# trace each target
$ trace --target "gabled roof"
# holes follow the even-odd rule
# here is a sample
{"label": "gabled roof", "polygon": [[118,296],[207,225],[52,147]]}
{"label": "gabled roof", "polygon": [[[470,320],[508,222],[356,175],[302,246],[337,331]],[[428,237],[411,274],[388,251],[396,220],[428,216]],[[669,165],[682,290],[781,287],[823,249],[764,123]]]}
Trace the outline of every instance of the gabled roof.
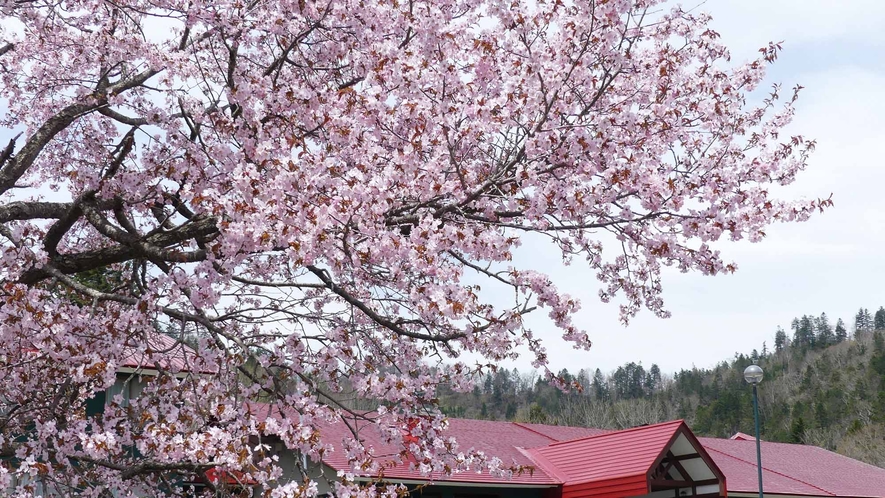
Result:
{"label": "gabled roof", "polygon": [[[542,435],[548,438],[553,442],[570,440],[612,432],[612,430],[580,427],[562,426],[515,422],[510,422],[511,424]],[[497,422],[500,424],[505,422]]]}
{"label": "gabled roof", "polygon": [[[559,486],[570,477],[541,457],[550,451],[544,447],[563,448],[572,443],[578,444],[602,435],[615,434],[615,439],[600,438],[597,443],[607,440],[619,441],[621,454],[626,458],[639,451],[639,440],[631,440],[631,433],[678,427],[682,422],[678,421],[619,431],[537,424],[459,419],[449,419],[448,435],[456,438],[462,449],[474,448],[501,459],[504,465],[535,466],[534,471],[508,477],[493,477],[486,472],[481,473],[469,472],[448,476],[435,475],[428,477],[402,467],[385,470],[385,477],[395,480],[496,484],[502,487],[515,486]],[[762,441],[763,479],[766,494],[776,495],[862,497],[885,498],[885,470],[817,447]],[[704,452],[725,477],[728,493],[758,493],[755,460],[755,440],[696,438]],[[340,441],[353,435],[344,424],[331,424],[320,428],[324,442],[334,445],[335,450],[324,455],[323,462],[336,470],[349,470]],[[374,425],[364,422],[358,427],[360,435],[379,457],[391,456],[397,449],[382,443]],[[585,469],[595,456],[584,451],[578,456]],[[259,403],[252,403],[260,419],[270,413],[279,418],[279,411],[258,410]],[[618,465],[631,466],[628,458]],[[640,438],[651,437],[649,431]]]}
{"label": "gabled roof", "polygon": [[[761,446],[764,491],[768,494],[785,494],[850,497],[885,497],[885,470],[818,447],[794,444],[778,443],[762,441]],[[736,492],[758,493],[755,441],[749,441],[706,438],[698,438],[727,477],[729,491]]]}
{"label": "gabled roof", "polygon": [[[496,483],[503,486],[522,485],[532,485],[555,486],[559,484],[556,479],[536,468],[536,463],[527,456],[520,448],[545,445],[551,443],[551,438],[544,434],[550,426],[533,426],[531,430],[515,423],[461,419],[449,419],[449,433],[455,436],[461,446],[466,449],[471,448],[501,459],[504,468],[511,467],[527,467],[526,472],[514,473],[510,478],[494,476],[486,472],[464,472],[448,476],[436,475],[428,476],[434,480],[476,483]],[[333,443],[337,450],[323,456],[323,462],[336,470],[348,469],[348,463],[346,453],[341,451],[342,441],[353,437],[351,430],[343,423],[324,426],[321,430],[325,442]],[[373,448],[377,457],[385,459],[395,455],[398,449],[381,441],[377,429],[371,424],[363,422],[355,425],[364,442]],[[391,479],[426,481],[429,477],[401,466],[385,469],[384,478]]]}
{"label": "gabled roof", "polygon": [[[724,478],[682,420],[605,433],[574,440],[559,442],[530,450],[529,454],[547,472],[559,479],[563,484],[562,497],[567,498],[591,497],[602,498],[616,498],[643,495],[659,489],[675,489],[679,487],[704,487],[717,494],[725,492]],[[660,464],[667,460],[666,469]]]}
{"label": "gabled roof", "polygon": [[[560,426],[463,419],[449,419],[448,434],[456,437],[459,444],[464,450],[471,448],[502,460],[502,468],[525,467],[525,471],[508,477],[494,476],[486,472],[466,472],[445,476],[438,474],[424,475],[403,465],[384,468],[384,479],[425,482],[429,480],[464,483],[495,484],[503,487],[516,486],[554,487],[559,485],[559,481],[537,468],[537,464],[523,451],[525,447],[542,446],[558,440],[556,436],[586,435],[604,432],[596,429],[570,428]],[[350,419],[346,422],[329,423],[315,419],[324,443],[333,445],[333,451],[324,453],[322,462],[335,470],[350,471],[347,455],[343,450],[344,442],[354,437],[354,430],[358,433],[364,444],[371,449],[379,462],[386,462],[393,459],[401,449],[383,441],[376,426],[365,420]],[[269,418],[279,419],[288,415],[297,418],[297,414],[264,403],[250,402],[247,409],[261,422]]]}

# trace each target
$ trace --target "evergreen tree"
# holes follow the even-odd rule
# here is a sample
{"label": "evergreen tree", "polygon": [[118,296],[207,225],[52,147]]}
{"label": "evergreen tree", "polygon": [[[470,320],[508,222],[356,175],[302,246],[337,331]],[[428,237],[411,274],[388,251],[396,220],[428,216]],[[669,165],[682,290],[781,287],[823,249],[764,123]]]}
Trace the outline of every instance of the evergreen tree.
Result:
{"label": "evergreen tree", "polygon": [[505,393],[509,392],[509,387],[510,381],[508,369],[499,369],[495,372],[492,387],[492,399],[496,407],[501,407],[503,402]]}
{"label": "evergreen tree", "polygon": [[510,376],[511,382],[511,387],[513,396],[517,396],[520,395],[523,388],[522,376],[517,368],[514,368],[511,372]]}
{"label": "evergreen tree", "polygon": [[837,321],[835,329],[835,339],[837,343],[841,343],[847,339],[847,331],[844,322],[840,317]]}
{"label": "evergreen tree", "polygon": [[606,381],[600,369],[597,368],[594,374],[592,384],[595,397],[598,401],[606,401],[610,399],[610,395],[608,390],[608,386],[606,385]]}
{"label": "evergreen tree", "polygon": [[661,373],[660,369],[657,364],[652,364],[647,374],[646,379],[646,388],[649,393],[652,394],[656,392],[660,389],[662,382]]}
{"label": "evergreen tree", "polygon": [[855,316],[855,332],[862,332],[868,330],[868,323],[866,318],[868,311],[866,314],[864,308],[860,308],[858,312]]}
{"label": "evergreen tree", "polygon": [[796,324],[794,331],[793,343],[802,349],[813,348],[816,342],[814,330],[814,321],[809,315],[804,315]]}
{"label": "evergreen tree", "polygon": [[885,391],[880,391],[874,401],[872,408],[872,419],[876,422],[880,423],[885,423]]}
{"label": "evergreen tree", "polygon": [[613,375],[612,378],[618,399],[638,399],[644,397],[645,393],[646,370],[641,365],[634,362],[630,362],[618,368]]}
{"label": "evergreen tree", "polygon": [[778,353],[782,352],[785,348],[787,344],[787,336],[785,331],[780,327],[778,327],[775,337],[775,352]]}
{"label": "evergreen tree", "polygon": [[885,329],[885,307],[880,307],[876,312],[874,318],[874,330],[881,330]]}
{"label": "evergreen tree", "polygon": [[794,443],[798,443],[800,444],[804,443],[805,433],[807,429],[804,420],[801,416],[797,416],[793,421],[790,432],[790,441]]}
{"label": "evergreen tree", "polygon": [[874,354],[885,354],[885,336],[882,332],[878,332],[873,334],[873,348]]}
{"label": "evergreen tree", "polygon": [[584,394],[589,394],[587,390],[591,387],[591,383],[587,369],[581,368],[578,374],[576,380],[579,383]]}
{"label": "evergreen tree", "polygon": [[824,348],[835,342],[835,339],[832,328],[827,317],[826,313],[822,313],[815,321],[816,343],[817,347]]}
{"label": "evergreen tree", "polygon": [[[873,335],[873,353],[870,362],[871,369],[881,377],[885,382],[885,337],[881,331],[876,331]],[[881,392],[885,392],[884,388]]]}
{"label": "evergreen tree", "polygon": [[567,369],[562,369],[558,374],[558,375],[565,383],[570,384],[574,379],[574,378]]}
{"label": "evergreen tree", "polygon": [[815,416],[818,426],[818,427],[825,428],[829,427],[831,422],[825,406],[822,400],[818,399],[815,404]]}

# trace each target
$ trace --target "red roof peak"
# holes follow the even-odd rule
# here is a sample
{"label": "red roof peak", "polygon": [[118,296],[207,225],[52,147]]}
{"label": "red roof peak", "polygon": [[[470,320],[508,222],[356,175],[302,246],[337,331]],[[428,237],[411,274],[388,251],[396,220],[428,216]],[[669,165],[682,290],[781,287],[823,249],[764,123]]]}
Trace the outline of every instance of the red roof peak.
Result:
{"label": "red roof peak", "polygon": [[649,424],[632,427],[628,429],[607,432],[585,436],[579,438],[560,441],[550,444],[549,446],[554,446],[572,443],[578,441],[591,439],[615,435],[629,434],[629,433],[642,430],[648,430],[653,428],[657,428],[669,426],[676,426],[685,424],[683,419],[676,420],[653,424]]}
{"label": "red roof peak", "polygon": [[[700,487],[707,488],[705,492],[725,493],[725,478],[682,419],[559,442],[531,449],[527,452],[543,471],[556,477],[563,485],[562,498],[619,498],[643,495],[665,489],[674,490],[688,482]],[[692,467],[682,465],[689,461],[694,462]]]}
{"label": "red roof peak", "polygon": [[728,439],[733,440],[750,441],[754,441],[757,439],[753,436],[749,435],[742,432],[737,432]]}
{"label": "red roof peak", "polygon": [[552,441],[556,442],[560,441],[554,438],[549,435],[535,429],[534,429],[526,424],[521,423],[517,422],[512,422],[512,424],[519,427],[532,432],[546,438]]}
{"label": "red roof peak", "polygon": [[[535,466],[536,471],[504,477],[484,472],[464,472],[451,475],[423,475],[402,465],[387,470],[384,475],[390,479],[468,483],[504,486],[557,486],[585,477],[597,483],[614,478],[635,484],[636,492],[647,493],[649,456],[656,453],[658,462],[661,450],[670,447],[675,455],[688,451],[687,442],[708,463],[717,468],[726,477],[728,493],[758,493],[755,441],[739,439],[696,438],[684,422],[680,420],[616,431],[553,425],[449,418],[448,435],[455,437],[462,446],[499,457],[506,465]],[[813,497],[823,496],[885,498],[885,470],[842,456],[819,447],[761,441],[765,492],[771,494]],[[337,470],[350,469],[345,452],[340,451],[342,441],[354,437],[342,421],[319,425],[324,440],[339,450],[324,454],[322,462]],[[367,429],[359,433],[365,444],[374,447],[380,458],[400,450],[384,443],[370,422]],[[249,409],[259,416],[289,417],[296,416],[276,405],[249,403]]]}

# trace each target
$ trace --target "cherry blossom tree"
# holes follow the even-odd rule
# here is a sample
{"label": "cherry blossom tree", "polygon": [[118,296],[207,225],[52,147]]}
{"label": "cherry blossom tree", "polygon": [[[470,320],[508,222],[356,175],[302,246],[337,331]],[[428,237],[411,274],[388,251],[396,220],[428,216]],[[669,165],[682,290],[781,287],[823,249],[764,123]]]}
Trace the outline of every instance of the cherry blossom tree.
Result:
{"label": "cherry blossom tree", "polygon": [[[587,334],[572,324],[580,304],[513,252],[527,236],[596,273],[602,301],[617,300],[625,323],[642,308],[665,317],[660,274],[665,266],[712,275],[736,270],[710,244],[724,239],[760,241],[773,221],[802,221],[831,201],[780,199],[771,192],[803,171],[814,142],[784,135],[797,93],[755,92],[780,48],[772,44],[750,63],[733,64],[706,16],[646,0],[501,1],[497,0],[215,0],[3,0],[0,12],[0,79],[7,144],[0,158],[0,488],[26,494],[41,488],[96,497],[188,493],[182,482],[221,472],[255,484],[275,497],[316,494],[317,482],[284,479],[269,439],[313,461],[331,452],[348,457],[355,475],[375,476],[394,463],[425,474],[473,469],[509,473],[508,464],[451,440],[435,404],[436,385],[469,391],[478,375],[523,349],[551,379],[545,346],[523,323],[529,312],[547,314],[548,328],[579,349],[591,346]],[[137,399],[110,398],[100,414],[87,409],[133,353],[151,370]],[[359,484],[345,475],[334,485],[340,495],[395,493],[392,487]],[[321,437],[320,428],[333,423],[351,426],[354,436],[343,443]],[[171,350],[152,341],[159,333],[194,348],[170,362]],[[399,450],[382,458],[363,440],[367,430]],[[357,410],[355,401],[374,400],[375,410]]]}

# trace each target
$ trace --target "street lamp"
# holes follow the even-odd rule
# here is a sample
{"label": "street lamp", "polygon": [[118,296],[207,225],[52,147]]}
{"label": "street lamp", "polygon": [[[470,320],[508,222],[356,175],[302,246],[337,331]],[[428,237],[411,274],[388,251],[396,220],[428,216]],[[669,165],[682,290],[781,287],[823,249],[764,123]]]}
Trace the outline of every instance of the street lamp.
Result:
{"label": "street lamp", "polygon": [[744,378],[748,383],[752,385],[753,391],[753,399],[757,461],[759,498],[763,498],[762,470],[761,457],[760,429],[759,420],[757,387],[763,378],[763,370],[759,366],[754,364],[747,367],[744,371]]}

